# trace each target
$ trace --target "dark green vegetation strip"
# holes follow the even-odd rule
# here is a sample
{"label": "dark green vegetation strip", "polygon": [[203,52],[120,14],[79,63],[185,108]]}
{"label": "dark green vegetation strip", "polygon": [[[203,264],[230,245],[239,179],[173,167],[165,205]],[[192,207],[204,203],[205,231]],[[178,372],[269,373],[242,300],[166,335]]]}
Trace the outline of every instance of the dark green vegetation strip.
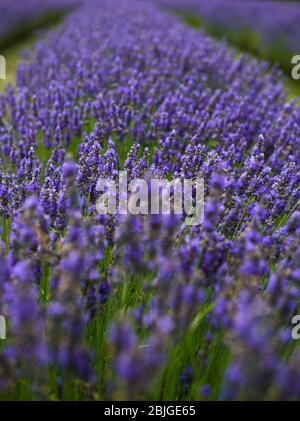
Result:
{"label": "dark green vegetation strip", "polygon": [[48,13],[33,21],[29,21],[17,27],[16,30],[4,38],[0,39],[0,48],[1,54],[11,48],[15,47],[17,44],[22,43],[33,35],[34,31],[41,28],[46,29],[51,26],[60,23],[68,11],[67,10],[59,11],[53,11]]}

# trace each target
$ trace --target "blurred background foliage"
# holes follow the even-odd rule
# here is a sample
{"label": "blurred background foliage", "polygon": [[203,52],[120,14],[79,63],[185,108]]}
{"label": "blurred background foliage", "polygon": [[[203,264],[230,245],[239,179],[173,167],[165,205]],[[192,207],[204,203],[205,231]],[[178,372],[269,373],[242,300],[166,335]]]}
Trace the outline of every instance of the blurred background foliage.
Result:
{"label": "blurred background foliage", "polygon": [[[195,11],[189,12],[177,9],[175,6],[172,10],[184,23],[198,30],[203,29],[210,35],[218,39],[225,39],[240,52],[246,52],[262,60],[266,60],[280,68],[287,77],[286,85],[290,91],[290,97],[300,96],[300,83],[291,79],[291,57],[295,54],[288,50],[283,41],[275,44],[269,44],[263,41],[261,37],[255,29],[245,28],[241,30],[233,29],[219,25],[213,24],[204,19]],[[15,83],[15,75],[22,51],[28,49],[33,49],[35,41],[42,32],[60,23],[68,12],[68,10],[54,10],[32,20],[27,20],[14,29],[6,36],[0,35],[0,54],[6,58],[7,66],[7,77],[6,81],[0,80],[0,91],[4,89],[6,83]],[[274,2],[289,3],[299,3],[300,8],[300,0],[273,0]],[[264,3],[271,0],[256,0]],[[245,3],[253,0],[244,0]],[[278,31],[280,34],[280,27]]]}

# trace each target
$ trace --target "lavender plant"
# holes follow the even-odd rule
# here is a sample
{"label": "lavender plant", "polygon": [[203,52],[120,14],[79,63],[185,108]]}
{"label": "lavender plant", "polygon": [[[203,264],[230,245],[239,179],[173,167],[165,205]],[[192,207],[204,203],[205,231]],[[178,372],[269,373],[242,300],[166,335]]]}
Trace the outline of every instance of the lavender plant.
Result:
{"label": "lavender plant", "polygon": [[280,2],[272,0],[214,0],[210,1],[200,0],[154,0],[154,2],[163,7],[168,8],[183,15],[188,22],[194,25],[204,26],[209,32],[218,37],[226,38],[243,50],[247,50],[254,54],[280,64],[284,70],[290,73],[291,58],[298,53],[298,41],[300,37],[299,27],[298,23],[300,18],[300,6],[298,3],[289,1],[285,2]]}
{"label": "lavender plant", "polygon": [[18,25],[23,24],[25,22],[32,21],[38,18],[43,14],[52,11],[70,6],[73,3],[68,0],[62,2],[42,0],[43,1],[30,0],[25,3],[18,0],[12,1],[7,0],[3,0],[0,5],[1,23],[1,27],[0,34],[1,38],[7,35],[11,32],[16,29]]}
{"label": "lavender plant", "polygon": [[[7,340],[0,344],[0,399],[183,399],[198,400],[231,399],[300,399],[299,346],[291,337],[289,324],[299,305],[300,219],[299,207],[300,110],[295,101],[289,102],[279,71],[269,71],[266,63],[236,53],[224,42],[218,42],[179,23],[177,19],[152,4],[135,0],[86,0],[79,9],[72,12],[63,24],[50,33],[18,67],[16,88],[9,86],[0,96],[0,205],[1,227],[0,260],[0,312],[7,320]],[[131,178],[202,177],[205,181],[205,217],[202,225],[187,227],[179,215],[99,215],[96,210],[97,180],[101,177],[116,179],[121,170],[127,170]]]}

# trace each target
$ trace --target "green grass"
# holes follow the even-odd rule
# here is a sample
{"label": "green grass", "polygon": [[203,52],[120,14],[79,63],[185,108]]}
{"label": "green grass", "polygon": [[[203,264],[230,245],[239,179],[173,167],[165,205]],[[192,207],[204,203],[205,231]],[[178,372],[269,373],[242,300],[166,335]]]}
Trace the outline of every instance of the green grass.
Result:
{"label": "green grass", "polygon": [[46,29],[61,22],[68,10],[62,10],[60,11],[54,11],[46,13],[35,20],[25,22],[20,25],[6,37],[0,39],[0,51],[4,51],[13,47],[21,43],[29,37],[31,37],[35,30],[42,28]]}
{"label": "green grass", "polygon": [[297,102],[300,106],[300,81],[296,81],[292,79],[288,79],[286,82],[286,86],[288,90],[289,94],[288,95],[288,99],[291,100],[297,98]]}
{"label": "green grass", "polygon": [[0,91],[3,91],[5,89],[5,85],[8,84],[15,86],[16,80],[16,73],[22,51],[26,49],[31,49],[34,47],[35,41],[33,37],[31,37],[3,51],[2,54],[6,60],[6,80],[0,80]]}

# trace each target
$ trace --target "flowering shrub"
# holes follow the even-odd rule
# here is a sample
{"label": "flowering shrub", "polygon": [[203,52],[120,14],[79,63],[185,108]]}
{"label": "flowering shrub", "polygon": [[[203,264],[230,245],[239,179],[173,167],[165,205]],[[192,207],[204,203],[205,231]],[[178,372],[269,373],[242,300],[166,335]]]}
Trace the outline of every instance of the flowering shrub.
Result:
{"label": "flowering shrub", "polygon": [[298,23],[300,19],[300,5],[294,2],[280,2],[272,0],[212,0],[208,1],[202,0],[151,0],[162,6],[187,14],[196,14],[201,17],[202,22],[213,35],[221,36],[225,36],[231,41],[241,47],[261,56],[276,62],[280,63],[284,70],[290,71],[290,60],[293,55],[299,53],[300,27]]}
{"label": "flowering shrub", "polygon": [[27,1],[19,0],[1,0],[0,7],[0,17],[1,21],[0,26],[0,47],[6,38],[12,35],[26,25],[29,25],[36,22],[45,15],[51,13],[65,10],[78,3],[79,0],[25,0]]}
{"label": "flowering shrub", "polygon": [[[267,65],[243,55],[238,56],[228,46],[184,26],[152,4],[134,0],[88,0],[36,46],[36,52],[19,66],[16,89],[9,87],[0,97],[0,208],[1,222],[0,265],[0,313],[7,321],[7,339],[1,342],[0,396],[22,399],[299,399],[300,351],[291,335],[290,321],[296,312],[300,293],[300,214],[299,210],[300,108],[288,100],[278,73],[267,71]],[[122,169],[134,177],[205,179],[205,212],[203,225],[187,227],[179,215],[99,215],[96,210],[98,177],[115,180]]]}

